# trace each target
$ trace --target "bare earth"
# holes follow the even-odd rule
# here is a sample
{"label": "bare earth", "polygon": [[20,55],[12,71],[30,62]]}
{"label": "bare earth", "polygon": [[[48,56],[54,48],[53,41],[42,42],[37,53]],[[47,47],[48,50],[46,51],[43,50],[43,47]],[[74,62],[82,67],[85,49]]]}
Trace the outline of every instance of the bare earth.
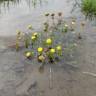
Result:
{"label": "bare earth", "polygon": [[[30,62],[25,60],[22,50],[19,52],[17,52],[13,49],[11,49],[7,46],[10,46],[12,41],[13,45],[15,41],[11,36],[11,38],[7,37],[0,38],[0,45],[1,43],[0,50],[0,96],[96,96],[96,52],[96,28],[91,26],[92,25],[87,24],[85,27],[84,32],[81,32],[83,39],[77,41],[77,48],[76,55],[74,58],[76,62],[61,62],[60,64],[52,65],[47,65],[46,64],[44,73],[42,73],[38,72],[38,69],[39,65],[34,61]],[[53,73],[50,75],[50,70]],[[50,76],[53,77],[50,80]],[[76,30],[79,31],[79,28]],[[50,68],[51,66],[51,70]]]}

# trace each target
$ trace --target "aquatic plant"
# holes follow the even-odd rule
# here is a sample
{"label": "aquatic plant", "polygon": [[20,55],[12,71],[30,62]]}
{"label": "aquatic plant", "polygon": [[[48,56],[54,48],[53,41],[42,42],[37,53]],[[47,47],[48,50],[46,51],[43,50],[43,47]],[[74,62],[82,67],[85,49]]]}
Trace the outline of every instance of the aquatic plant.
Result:
{"label": "aquatic plant", "polygon": [[43,48],[41,47],[38,48],[38,53],[41,54],[42,54],[43,50]]}
{"label": "aquatic plant", "polygon": [[46,39],[46,44],[48,47],[51,46],[52,42],[52,40],[53,39],[50,38]]}
{"label": "aquatic plant", "polygon": [[[69,45],[69,43],[68,40],[66,40],[64,41],[65,38],[70,39],[70,38],[69,37],[65,37],[66,35],[67,33],[67,35],[71,33],[69,29],[71,28],[71,26],[72,25],[72,27],[75,31],[75,27],[73,27],[74,26],[76,25],[76,21],[72,19],[71,23],[71,25],[70,26],[67,22],[66,22],[62,20],[62,22],[60,26],[58,26],[58,24],[54,22],[55,23],[55,27],[51,28],[51,25],[49,25],[52,19],[56,20],[55,19],[56,13],[52,13],[51,15],[49,13],[46,13],[45,16],[48,17],[50,15],[51,17],[49,18],[51,19],[49,23],[45,22],[44,24],[46,31],[45,33],[44,30],[43,30],[39,32],[34,32],[33,28],[31,24],[27,26],[27,28],[30,32],[25,33],[24,36],[25,48],[26,48],[24,53],[25,57],[29,60],[31,59],[32,61],[35,57],[35,61],[36,59],[40,64],[39,71],[43,72],[41,71],[44,69],[44,65],[47,64],[52,64],[56,63],[56,62],[61,60],[61,57],[63,57],[63,51],[66,51],[64,48],[67,46],[63,44],[67,42],[68,42]],[[21,38],[20,37],[22,32],[21,31],[17,31],[17,38]],[[19,47],[19,42],[17,42],[16,49],[17,51]],[[61,11],[60,13],[57,13],[60,18],[62,15]],[[65,34],[62,33],[62,30],[58,30],[60,29],[58,28],[63,29],[63,32],[65,32]],[[71,46],[70,50],[73,48]],[[54,28],[57,27],[57,29]],[[68,51],[70,53],[71,51]],[[72,40],[69,40],[69,42],[70,41]],[[16,39],[18,40],[20,39]],[[46,35],[47,34],[49,35]]]}
{"label": "aquatic plant", "polygon": [[60,45],[56,47],[56,51],[58,55],[58,56],[62,56],[62,47]]}

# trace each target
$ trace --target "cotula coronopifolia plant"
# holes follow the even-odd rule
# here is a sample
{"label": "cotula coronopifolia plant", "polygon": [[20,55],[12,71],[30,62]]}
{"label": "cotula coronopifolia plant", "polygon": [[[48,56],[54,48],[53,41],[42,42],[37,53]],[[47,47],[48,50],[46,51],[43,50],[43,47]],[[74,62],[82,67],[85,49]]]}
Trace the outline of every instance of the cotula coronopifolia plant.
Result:
{"label": "cotula coronopifolia plant", "polygon": [[21,38],[21,31],[20,30],[16,30],[16,51],[18,51],[20,46],[19,43],[19,42]]}
{"label": "cotula coronopifolia plant", "polygon": [[34,32],[31,37],[31,41],[32,49],[35,45],[35,44],[37,41],[39,37],[38,33],[36,32]]}
{"label": "cotula coronopifolia plant", "polygon": [[56,48],[56,52],[59,58],[60,55],[61,57],[62,55],[62,46],[58,45]]}

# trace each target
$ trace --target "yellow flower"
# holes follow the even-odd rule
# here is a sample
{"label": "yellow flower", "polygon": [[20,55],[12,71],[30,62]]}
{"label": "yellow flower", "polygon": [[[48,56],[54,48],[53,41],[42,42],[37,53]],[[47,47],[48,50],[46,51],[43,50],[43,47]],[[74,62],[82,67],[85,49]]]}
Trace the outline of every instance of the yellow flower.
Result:
{"label": "yellow flower", "polygon": [[62,49],[62,47],[60,46],[58,46],[56,47],[57,51],[61,51]]}
{"label": "yellow flower", "polygon": [[39,47],[38,50],[39,53],[42,53],[43,49],[42,47]]}
{"label": "yellow flower", "polygon": [[27,58],[31,56],[31,52],[27,52],[26,55]]}
{"label": "yellow flower", "polygon": [[38,58],[39,61],[43,62],[45,59],[46,58],[42,55],[41,54]]}
{"label": "yellow flower", "polygon": [[28,29],[32,29],[32,25],[28,25],[27,29],[28,27]]}
{"label": "yellow flower", "polygon": [[50,53],[54,54],[55,53],[55,49],[50,49]]}
{"label": "yellow flower", "polygon": [[31,38],[33,41],[36,40],[36,36],[32,36]]}
{"label": "yellow flower", "polygon": [[52,43],[52,39],[48,38],[46,41],[46,44],[51,45]]}
{"label": "yellow flower", "polygon": [[36,32],[32,34],[35,36],[37,36],[39,34]]}

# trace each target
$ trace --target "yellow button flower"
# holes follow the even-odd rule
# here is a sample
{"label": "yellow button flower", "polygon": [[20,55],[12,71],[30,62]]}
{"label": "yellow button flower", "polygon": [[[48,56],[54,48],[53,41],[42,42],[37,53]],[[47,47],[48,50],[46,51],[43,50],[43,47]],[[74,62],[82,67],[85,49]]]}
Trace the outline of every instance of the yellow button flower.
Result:
{"label": "yellow button flower", "polygon": [[49,37],[46,41],[46,44],[51,45],[52,43],[52,41]]}
{"label": "yellow button flower", "polygon": [[57,51],[61,51],[62,49],[62,47],[60,46],[58,46],[56,47]]}
{"label": "yellow button flower", "polygon": [[31,38],[33,41],[36,40],[36,36],[32,36]]}
{"label": "yellow button flower", "polygon": [[28,52],[25,54],[27,58],[31,56],[31,52]]}
{"label": "yellow button flower", "polygon": [[43,62],[45,59],[46,58],[42,55],[41,54],[38,58],[39,61]]}
{"label": "yellow button flower", "polygon": [[55,49],[50,49],[50,53],[54,54],[55,53]]}
{"label": "yellow button flower", "polygon": [[39,34],[36,32],[32,34],[35,36],[37,36]]}
{"label": "yellow button flower", "polygon": [[42,47],[39,47],[38,50],[39,53],[42,53],[43,49]]}

